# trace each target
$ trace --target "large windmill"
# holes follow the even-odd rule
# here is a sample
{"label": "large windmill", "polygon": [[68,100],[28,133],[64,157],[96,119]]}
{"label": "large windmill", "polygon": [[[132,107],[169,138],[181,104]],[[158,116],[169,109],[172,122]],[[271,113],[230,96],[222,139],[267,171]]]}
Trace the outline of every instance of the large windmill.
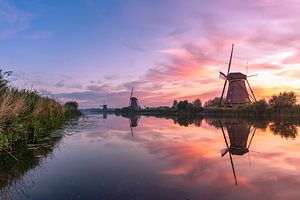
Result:
{"label": "large windmill", "polygon": [[[232,44],[232,46],[230,58],[228,66],[227,74],[225,75],[224,73],[220,72],[220,78],[224,79],[225,80],[219,104],[220,107],[222,105],[224,93],[226,88],[227,82],[229,82],[229,85],[227,91],[226,97],[224,103],[225,106],[231,106],[231,107],[235,106],[242,105],[256,101],[256,98],[253,92],[247,79],[247,77],[251,77],[244,74],[240,72],[230,72],[230,69],[232,61],[233,52],[234,44]],[[246,83],[248,87],[251,93],[249,93],[247,89],[246,85]]]}
{"label": "large windmill", "polygon": [[132,88],[130,97],[129,102],[129,108],[132,110],[140,109],[140,105],[138,99],[135,97],[133,95],[134,88]]}
{"label": "large windmill", "polygon": [[[230,160],[234,178],[235,182],[235,185],[237,185],[237,179],[233,161],[232,155],[236,155],[240,156],[245,154],[248,153],[249,157],[249,162],[250,164],[250,160],[249,149],[256,131],[256,127],[248,125],[239,123],[225,123],[225,127],[226,127],[229,138],[229,142],[228,142],[223,125],[220,121],[220,124],[224,139],[226,146],[226,148],[222,149],[221,152],[221,157],[224,157],[228,152]],[[249,140],[249,134],[253,134],[252,135]]]}

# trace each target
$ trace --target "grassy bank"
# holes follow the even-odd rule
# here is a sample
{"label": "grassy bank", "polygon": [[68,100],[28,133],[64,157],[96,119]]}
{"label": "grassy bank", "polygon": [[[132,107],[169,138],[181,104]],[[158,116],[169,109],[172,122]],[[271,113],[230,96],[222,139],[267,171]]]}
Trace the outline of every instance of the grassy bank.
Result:
{"label": "grassy bank", "polygon": [[300,119],[300,105],[295,105],[283,107],[272,107],[266,104],[261,106],[259,102],[251,104],[242,106],[234,108],[218,108],[218,107],[206,109],[203,111],[203,115],[207,116],[226,117],[244,118],[253,119],[290,119],[288,118],[295,119]]}
{"label": "grassy bank", "polygon": [[300,119],[300,104],[297,104],[297,98],[294,92],[283,92],[276,95],[271,96],[268,102],[263,99],[247,104],[239,106],[229,107],[225,107],[222,100],[220,108],[219,106],[220,98],[216,97],[206,102],[202,108],[201,100],[197,99],[192,102],[188,102],[187,100],[177,102],[175,99],[171,107],[165,106],[155,107],[151,108],[147,107],[144,109],[135,109],[133,110],[129,107],[125,107],[120,109],[116,109],[115,112],[117,114],[137,114],[142,115],[165,116],[180,116],[184,117],[191,116],[198,116],[207,117],[205,116],[216,117],[239,118],[239,117],[251,119],[279,119],[296,118]]}
{"label": "grassy bank", "polygon": [[77,107],[65,106],[53,99],[39,95],[37,92],[17,89],[9,86],[8,82],[5,78],[6,74],[0,71],[0,143],[0,151],[11,151],[17,143],[34,143],[37,138],[46,136],[50,131],[59,127],[68,119],[80,115],[80,113],[77,109]]}

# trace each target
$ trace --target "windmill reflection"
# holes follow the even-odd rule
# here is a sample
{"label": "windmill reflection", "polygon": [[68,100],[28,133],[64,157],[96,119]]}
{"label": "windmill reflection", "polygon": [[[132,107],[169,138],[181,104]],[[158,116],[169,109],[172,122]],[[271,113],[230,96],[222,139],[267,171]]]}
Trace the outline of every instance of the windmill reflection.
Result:
{"label": "windmill reflection", "polygon": [[[243,124],[236,122],[227,122],[223,124],[220,120],[220,125],[224,139],[226,146],[226,148],[222,149],[221,152],[221,156],[224,157],[228,152],[230,159],[231,165],[233,173],[235,184],[236,185],[238,184],[233,159],[233,155],[236,155],[241,156],[247,153],[249,153],[249,149],[256,131],[255,127],[251,125]],[[227,132],[229,140],[229,143],[226,136],[224,126],[226,127]],[[249,135],[251,135],[250,139]]]}
{"label": "windmill reflection", "polygon": [[131,132],[132,138],[134,137],[133,128],[137,127],[141,117],[140,115],[130,115],[129,118],[129,123]]}

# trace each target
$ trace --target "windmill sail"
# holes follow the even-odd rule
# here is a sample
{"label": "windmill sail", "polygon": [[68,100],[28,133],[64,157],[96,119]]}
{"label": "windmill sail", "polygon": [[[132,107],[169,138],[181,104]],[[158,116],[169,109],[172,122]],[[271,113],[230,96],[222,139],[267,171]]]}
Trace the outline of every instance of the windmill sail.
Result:
{"label": "windmill sail", "polygon": [[225,90],[228,79],[228,77],[230,70],[232,60],[234,45],[233,43],[232,46],[230,58],[228,66],[227,74],[226,76],[227,78],[225,80],[221,96],[219,104],[219,106],[221,106],[223,97]]}
{"label": "windmill sail", "polygon": [[219,78],[223,80],[226,80],[227,78],[227,76],[222,72],[219,73]]}

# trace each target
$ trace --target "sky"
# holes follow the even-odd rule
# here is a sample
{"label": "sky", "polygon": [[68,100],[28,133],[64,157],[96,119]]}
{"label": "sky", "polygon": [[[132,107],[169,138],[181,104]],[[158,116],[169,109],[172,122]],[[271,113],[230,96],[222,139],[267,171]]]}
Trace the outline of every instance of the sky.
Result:
{"label": "sky", "polygon": [[0,0],[0,68],[7,71],[13,71],[14,79],[13,84],[21,88],[33,89],[62,101],[76,100],[82,108],[98,107],[105,101],[109,107],[120,107],[128,105],[131,88],[134,87],[134,96],[138,97],[142,106],[171,105],[174,99],[180,100],[185,99],[191,100],[199,98],[204,102],[216,96],[220,96],[224,80],[219,79],[219,71],[226,72],[232,43],[235,43],[231,72],[242,72],[248,75],[259,74],[248,79],[257,98],[267,98],[273,94],[291,90],[300,95],[299,87],[300,83],[300,2],[296,0],[251,0],[247,1],[231,0],[76,0],[72,1],[50,0],[30,0],[24,1]]}

